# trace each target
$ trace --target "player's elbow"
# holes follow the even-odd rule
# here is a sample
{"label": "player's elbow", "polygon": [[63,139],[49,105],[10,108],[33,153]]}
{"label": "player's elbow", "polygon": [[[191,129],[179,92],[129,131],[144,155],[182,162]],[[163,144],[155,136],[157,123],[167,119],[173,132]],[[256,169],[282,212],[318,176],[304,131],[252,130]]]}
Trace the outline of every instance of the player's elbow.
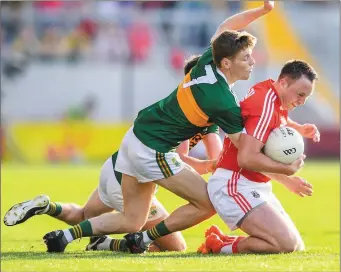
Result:
{"label": "player's elbow", "polygon": [[243,168],[248,169],[250,164],[250,159],[248,155],[244,152],[238,152],[237,160],[238,162],[239,167]]}

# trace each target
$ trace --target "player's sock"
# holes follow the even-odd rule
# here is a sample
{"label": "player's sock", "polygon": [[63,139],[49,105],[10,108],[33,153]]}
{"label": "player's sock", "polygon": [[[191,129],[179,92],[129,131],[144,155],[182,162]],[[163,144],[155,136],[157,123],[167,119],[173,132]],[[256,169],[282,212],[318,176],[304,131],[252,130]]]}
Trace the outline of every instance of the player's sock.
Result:
{"label": "player's sock", "polygon": [[69,243],[76,239],[79,239],[83,237],[88,237],[93,236],[93,233],[91,224],[89,220],[86,220],[82,222],[81,223],[74,226],[73,227],[63,231],[66,238]]}
{"label": "player's sock", "polygon": [[235,241],[222,247],[220,253],[229,254],[234,254],[239,253],[237,246],[239,242],[245,238],[246,237],[240,236],[235,240]]}
{"label": "player's sock", "polygon": [[111,251],[115,251],[126,252],[128,251],[126,244],[126,240],[124,239],[115,239],[109,238],[105,240],[109,240],[109,248]]}
{"label": "player's sock", "polygon": [[50,202],[49,206],[47,207],[46,211],[42,212],[44,213],[54,217],[59,215],[62,211],[62,207],[61,204],[54,202]]}
{"label": "player's sock", "polygon": [[143,232],[143,241],[145,244],[147,246],[153,242],[155,240],[161,237],[169,234],[173,232],[169,231],[164,222],[165,221],[162,221],[151,229]]}

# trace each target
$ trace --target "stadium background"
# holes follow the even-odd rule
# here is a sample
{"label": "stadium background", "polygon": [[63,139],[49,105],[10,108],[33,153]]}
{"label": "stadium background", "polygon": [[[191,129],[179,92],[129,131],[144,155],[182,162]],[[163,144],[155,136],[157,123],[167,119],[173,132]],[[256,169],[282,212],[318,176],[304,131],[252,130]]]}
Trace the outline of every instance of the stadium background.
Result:
{"label": "stadium background", "polygon": [[[225,18],[247,8],[263,4],[259,2],[217,1],[160,2],[69,1],[1,2],[1,175],[1,215],[15,203],[31,198],[40,193],[47,193],[53,201],[74,202],[82,205],[97,184],[101,163],[118,149],[122,138],[140,109],[168,95],[181,80],[184,60],[192,54],[199,54],[203,52],[216,28]],[[282,65],[289,59],[300,58],[310,62],[318,71],[320,78],[314,93],[305,106],[294,111],[291,116],[295,121],[316,123],[321,132],[321,143],[315,144],[306,140],[306,167],[299,173],[314,185],[314,197],[301,199],[274,182],[274,191],[300,230],[307,247],[307,253],[284,256],[236,256],[223,263],[219,257],[202,258],[193,253],[202,241],[205,228],[214,223],[228,233],[227,227],[217,216],[183,232],[188,245],[188,253],[184,255],[150,255],[138,258],[109,253],[83,253],[87,240],[72,244],[62,256],[44,255],[45,247],[41,240],[44,233],[66,225],[44,215],[12,228],[1,225],[1,263],[3,271],[106,271],[110,270],[149,271],[155,270],[180,271],[246,271],[339,271],[340,189],[339,77],[340,17],[339,3],[324,1],[289,1],[276,3],[276,7],[270,14],[251,25],[247,30],[260,39],[253,53],[257,62],[250,81],[236,83],[234,88],[240,99],[254,83],[277,76]],[[160,200],[170,212],[184,202],[161,188],[157,194]],[[193,151],[194,156],[205,158],[204,148],[199,144]]]}
{"label": "stadium background", "polygon": [[[38,2],[2,4],[1,52],[2,66],[1,86],[2,142],[2,156],[5,161],[20,161],[26,163],[59,162],[66,163],[77,163],[93,161],[102,161],[118,148],[122,137],[139,110],[167,96],[181,80],[184,60],[191,55],[203,52],[216,28],[228,16],[258,3],[233,1],[195,2],[155,2],[65,1]],[[339,151],[339,17],[338,2],[279,2],[275,10],[269,15],[251,25],[247,30],[259,37],[259,42],[254,51],[256,65],[250,81],[237,83],[234,88],[240,99],[253,83],[277,76],[281,65],[289,59],[301,58],[313,64],[320,76],[315,93],[304,108],[295,110],[291,116],[296,121],[316,123],[320,129],[322,142],[318,145],[311,146],[311,141],[307,142],[307,157],[339,157]],[[200,145],[193,153],[197,156],[205,156]]]}

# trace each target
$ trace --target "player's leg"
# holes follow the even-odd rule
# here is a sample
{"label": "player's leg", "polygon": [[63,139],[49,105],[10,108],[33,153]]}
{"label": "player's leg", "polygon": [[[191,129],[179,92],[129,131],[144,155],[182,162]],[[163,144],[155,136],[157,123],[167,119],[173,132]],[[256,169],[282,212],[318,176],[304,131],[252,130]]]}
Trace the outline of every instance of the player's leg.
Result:
{"label": "player's leg", "polygon": [[238,227],[251,236],[247,237],[235,237],[227,242],[223,241],[216,235],[209,236],[206,240],[206,247],[210,250],[215,253],[269,253],[290,252],[296,250],[298,242],[297,237],[278,210],[268,201],[271,190],[271,185],[269,184],[250,182],[238,173],[229,171],[219,168],[211,178],[208,187],[210,198],[219,215],[232,230]]}
{"label": "player's leg", "polygon": [[126,236],[128,248],[131,244],[135,247],[145,247],[161,237],[186,229],[199,223],[209,218],[216,213],[208,197],[207,190],[207,185],[204,179],[188,165],[184,165],[186,166],[178,173],[166,179],[159,180],[154,182],[163,187],[189,202],[189,203],[177,209],[168,217],[152,228],[141,233],[130,234]]}
{"label": "player's leg", "polygon": [[[150,246],[148,250],[149,252],[170,251],[184,251],[186,248],[186,243],[181,233],[182,232],[175,232],[163,237],[158,239]],[[112,238],[108,236],[102,237],[91,237],[91,243],[87,246],[87,250],[101,250],[122,251],[126,251],[126,249],[123,245],[121,239]],[[151,205],[148,220],[144,226],[143,230],[152,228],[166,218],[169,214],[160,202],[154,197]]]}
{"label": "player's leg", "polygon": [[136,141],[131,141],[131,137],[135,137],[130,129],[124,138],[117,157],[116,166],[120,167],[119,172],[126,174],[122,174],[121,186],[124,202],[124,213],[120,212],[116,213],[107,213],[84,221],[70,229],[50,232],[43,237],[49,252],[63,252],[67,244],[78,238],[103,235],[108,234],[117,234],[137,231],[141,229],[147,220],[150,205],[155,188],[155,184],[148,182],[143,184],[139,184],[134,176],[136,172],[135,169],[135,163],[130,159],[129,152],[133,154],[140,154],[143,150],[140,153],[140,142]]}
{"label": "player's leg", "polygon": [[143,226],[147,219],[152,197],[155,187],[153,183],[138,184],[137,180],[133,177],[126,175],[122,175],[122,190],[124,201],[124,213],[119,212],[115,213],[106,213],[82,222],[69,229],[63,230],[59,230],[48,233],[43,238],[47,246],[49,252],[63,252],[67,244],[78,238],[104,235],[108,234],[123,233],[139,231]]}
{"label": "player's leg", "polygon": [[[173,232],[173,233],[155,240],[151,247],[149,248],[148,252],[157,251],[182,251],[186,250],[187,246],[184,238],[181,232]],[[150,229],[167,218],[169,214],[160,202],[154,196],[150,211],[147,223],[146,223],[142,230],[146,230]]]}
{"label": "player's leg", "polygon": [[284,209],[280,202],[275,195],[271,192],[269,196],[269,202],[282,214],[284,218],[287,222],[287,224],[295,234],[299,243],[298,248],[297,246],[296,251],[304,251],[305,249],[305,245],[300,233],[289,215],[288,214]]}
{"label": "player's leg", "polygon": [[78,224],[86,219],[94,217],[99,215],[105,213],[113,211],[113,208],[108,206],[103,203],[99,196],[98,189],[97,187],[90,196],[84,207],[82,207],[76,204],[69,203],[65,204],[61,204],[61,211],[60,215],[54,217],[70,225]]}
{"label": "player's leg", "polygon": [[271,253],[292,252],[296,250],[299,244],[299,242],[296,235],[288,225],[284,217],[269,203],[264,204],[253,209],[240,225],[240,229],[250,235],[250,236],[239,242],[237,249],[239,253]]}

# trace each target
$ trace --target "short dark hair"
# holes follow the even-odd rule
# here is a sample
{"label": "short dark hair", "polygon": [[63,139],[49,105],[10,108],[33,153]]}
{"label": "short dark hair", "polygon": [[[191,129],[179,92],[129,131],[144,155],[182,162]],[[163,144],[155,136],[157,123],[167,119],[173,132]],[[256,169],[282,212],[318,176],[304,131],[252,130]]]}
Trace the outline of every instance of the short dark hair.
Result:
{"label": "short dark hair", "polygon": [[223,32],[215,38],[212,42],[212,50],[214,62],[217,67],[221,68],[221,62],[223,58],[227,58],[233,60],[240,51],[251,47],[253,48],[257,42],[257,38],[250,34],[244,31],[241,32],[229,30]]}
{"label": "short dark hair", "polygon": [[198,61],[201,56],[202,55],[193,55],[191,56],[187,59],[185,60],[184,73],[186,76],[189,73],[192,68],[196,65]]}
{"label": "short dark hair", "polygon": [[318,79],[318,75],[314,68],[306,62],[301,60],[290,60],[283,66],[280,73],[279,78],[280,79],[284,77],[288,77],[294,80],[301,78],[301,76],[305,76],[312,82]]}

